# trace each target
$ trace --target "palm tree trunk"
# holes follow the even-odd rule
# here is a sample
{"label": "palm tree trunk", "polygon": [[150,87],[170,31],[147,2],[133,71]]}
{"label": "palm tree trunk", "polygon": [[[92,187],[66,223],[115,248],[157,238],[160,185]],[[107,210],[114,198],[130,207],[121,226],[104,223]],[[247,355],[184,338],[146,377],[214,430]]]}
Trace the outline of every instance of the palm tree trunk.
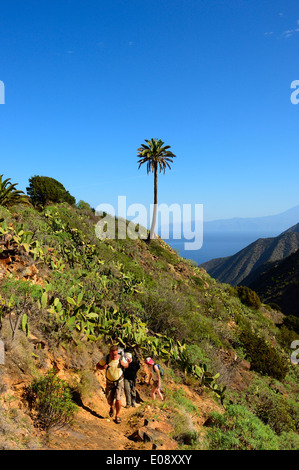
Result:
{"label": "palm tree trunk", "polygon": [[155,234],[154,233],[156,223],[157,215],[157,209],[158,205],[157,200],[157,191],[158,175],[157,166],[156,164],[154,171],[154,203],[153,216],[151,225],[150,232],[148,239],[147,240],[149,244],[153,238]]}

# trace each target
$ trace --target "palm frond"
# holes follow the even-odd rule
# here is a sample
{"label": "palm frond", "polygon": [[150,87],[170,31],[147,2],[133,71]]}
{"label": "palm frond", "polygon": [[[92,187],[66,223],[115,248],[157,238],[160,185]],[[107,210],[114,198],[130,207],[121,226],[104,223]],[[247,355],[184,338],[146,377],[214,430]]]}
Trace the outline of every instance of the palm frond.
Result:
{"label": "palm frond", "polygon": [[30,205],[30,200],[28,196],[26,196],[24,192],[16,189],[17,183],[13,183],[15,184],[10,183],[10,178],[3,180],[3,175],[0,175],[0,205],[7,207],[10,207],[16,204],[23,204]]}
{"label": "palm frond", "polygon": [[173,160],[176,156],[169,149],[172,147],[168,145],[164,145],[164,141],[153,138],[149,140],[145,139],[146,144],[142,144],[137,150],[138,164],[139,164],[138,169],[144,164],[146,163],[148,173],[154,170],[159,167],[160,172],[163,171],[165,172],[166,168],[172,169],[171,168],[169,163],[173,163]]}

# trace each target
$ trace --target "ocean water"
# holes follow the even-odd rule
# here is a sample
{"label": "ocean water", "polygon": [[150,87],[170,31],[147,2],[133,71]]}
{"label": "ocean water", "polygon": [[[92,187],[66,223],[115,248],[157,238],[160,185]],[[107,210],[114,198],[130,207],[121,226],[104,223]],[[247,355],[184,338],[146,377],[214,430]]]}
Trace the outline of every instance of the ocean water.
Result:
{"label": "ocean water", "polygon": [[258,239],[276,236],[279,234],[271,232],[259,232],[251,231],[247,232],[241,231],[210,231],[212,232],[204,231],[203,238],[203,246],[198,250],[185,250],[184,245],[185,242],[192,242],[192,240],[185,240],[183,239],[179,240],[171,239],[165,240],[173,249],[178,250],[179,255],[187,259],[190,259],[194,261],[199,265],[205,262],[215,258],[225,257],[233,255]]}

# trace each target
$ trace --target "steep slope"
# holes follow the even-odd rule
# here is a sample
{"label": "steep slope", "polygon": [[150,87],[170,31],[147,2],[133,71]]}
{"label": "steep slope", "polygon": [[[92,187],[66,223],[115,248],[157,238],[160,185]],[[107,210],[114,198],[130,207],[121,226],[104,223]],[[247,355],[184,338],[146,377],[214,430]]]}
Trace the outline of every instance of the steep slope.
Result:
{"label": "steep slope", "polygon": [[299,316],[299,249],[296,252],[280,261],[267,264],[262,266],[260,274],[257,273],[250,283],[250,279],[245,280],[250,288],[256,291],[264,303],[274,303],[280,306],[284,314],[289,315]]}
{"label": "steep slope", "polygon": [[242,284],[246,278],[263,264],[280,260],[294,252],[299,248],[299,224],[296,224],[278,236],[270,238],[260,238],[234,255],[229,257],[216,259],[206,262],[201,265],[210,275],[219,281],[235,285]]}
{"label": "steep slope", "polygon": [[[296,366],[289,363],[289,349],[280,342],[279,324],[283,323],[283,314],[262,306],[257,309],[242,303],[236,290],[213,279],[203,269],[180,257],[162,240],[155,240],[149,245],[138,239],[98,239],[95,234],[95,226],[99,220],[92,212],[63,204],[56,204],[38,212],[31,208],[15,207],[10,212],[0,207],[0,335],[5,344],[5,364],[0,366],[0,448],[38,448],[44,435],[36,425],[41,424],[30,410],[24,395],[27,386],[53,369],[59,378],[69,384],[77,410],[73,425],[51,433],[50,441],[42,447],[80,449],[147,449],[164,444],[164,448],[212,449],[220,434],[232,425],[234,438],[223,440],[226,449],[299,448],[297,437],[293,430],[299,427],[299,415],[294,402],[299,390]],[[100,373],[95,374],[95,364],[115,341],[138,356],[142,362],[149,354],[165,366],[166,375],[163,381],[164,402],[152,401],[146,379],[146,371],[143,366],[138,379],[139,406],[136,411],[123,409],[121,426],[109,420],[108,407],[104,394],[105,380]],[[218,426],[216,416],[211,411],[220,412],[226,425]],[[248,434],[242,431],[248,426]]]}

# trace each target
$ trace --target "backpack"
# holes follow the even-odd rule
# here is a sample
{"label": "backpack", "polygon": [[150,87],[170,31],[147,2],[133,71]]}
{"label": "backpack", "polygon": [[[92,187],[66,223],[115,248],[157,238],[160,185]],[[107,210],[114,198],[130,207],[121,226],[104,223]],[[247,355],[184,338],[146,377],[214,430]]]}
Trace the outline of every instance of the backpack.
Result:
{"label": "backpack", "polygon": [[158,367],[161,378],[162,377],[164,376],[164,371],[162,367],[158,364],[155,363],[154,365],[156,365]]}

